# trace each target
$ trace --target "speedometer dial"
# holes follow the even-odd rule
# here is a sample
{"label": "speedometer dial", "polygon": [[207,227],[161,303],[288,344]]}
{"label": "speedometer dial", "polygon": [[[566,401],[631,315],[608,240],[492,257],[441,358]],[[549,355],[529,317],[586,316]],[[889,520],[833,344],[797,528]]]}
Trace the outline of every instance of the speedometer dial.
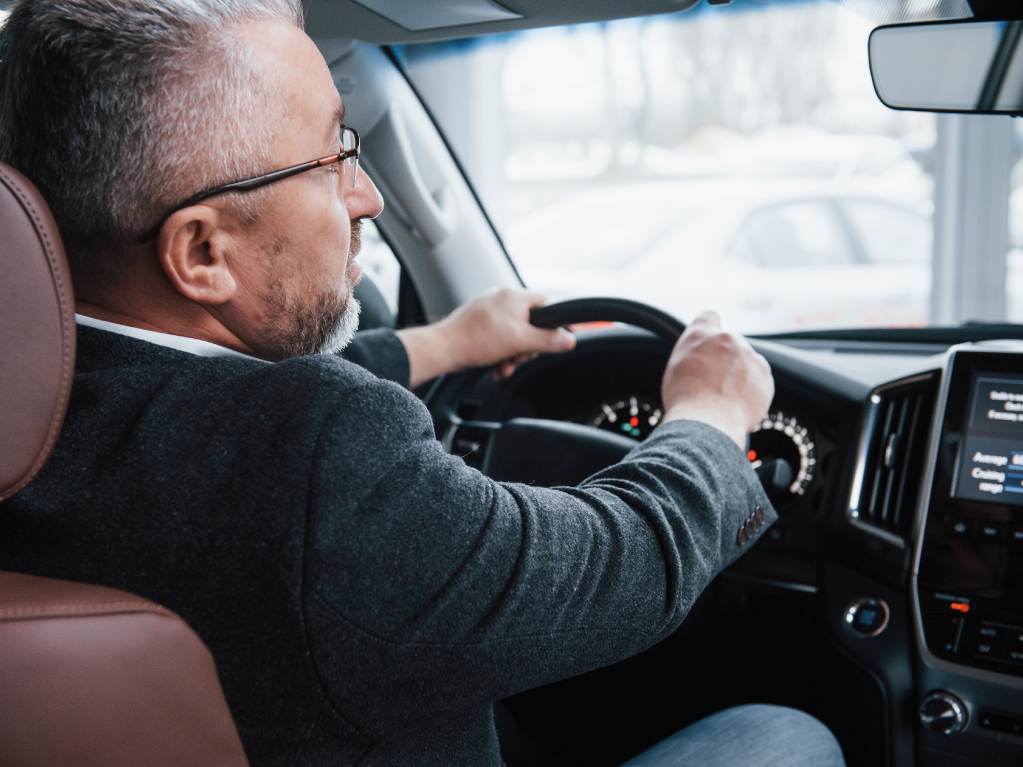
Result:
{"label": "speedometer dial", "polygon": [[591,425],[639,440],[645,439],[660,422],[663,414],[659,405],[642,397],[633,395],[602,404],[586,421]]}
{"label": "speedometer dial", "polygon": [[796,418],[779,411],[765,417],[763,421],[755,427],[750,436],[750,448],[748,457],[754,468],[778,459],[785,459],[792,469],[794,478],[787,491],[795,495],[803,495],[812,478],[816,461],[815,446],[806,427],[799,424]]}

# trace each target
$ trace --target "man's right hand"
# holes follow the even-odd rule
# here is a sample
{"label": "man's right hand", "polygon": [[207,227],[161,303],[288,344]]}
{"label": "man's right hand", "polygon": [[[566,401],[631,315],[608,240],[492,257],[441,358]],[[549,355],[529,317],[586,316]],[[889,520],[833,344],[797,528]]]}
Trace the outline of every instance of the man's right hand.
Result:
{"label": "man's right hand", "polygon": [[721,330],[719,316],[713,312],[703,312],[687,327],[672,352],[662,382],[662,398],[666,413],[664,421],[684,419],[700,421],[716,427],[733,439],[740,448],[745,448],[746,436],[766,414],[774,393],[774,383],[768,363],[742,336]]}

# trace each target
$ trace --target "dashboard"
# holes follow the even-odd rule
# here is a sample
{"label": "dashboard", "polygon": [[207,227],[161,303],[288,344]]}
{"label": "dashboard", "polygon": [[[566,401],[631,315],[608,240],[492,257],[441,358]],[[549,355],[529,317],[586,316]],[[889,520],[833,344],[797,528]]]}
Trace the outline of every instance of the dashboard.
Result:
{"label": "dashboard", "polygon": [[[737,674],[735,684],[749,697],[798,705],[823,719],[839,737],[850,764],[941,765],[1023,764],[1023,343],[995,342],[958,345],[754,340],[773,368],[777,392],[769,413],[750,436],[747,456],[754,468],[772,467],[782,460],[790,471],[767,488],[780,518],[758,545],[718,578],[713,616],[701,629],[717,638],[736,629],[739,613],[758,643],[771,631],[805,645],[784,665],[785,642],[778,641],[780,674],[763,690]],[[486,470],[489,439],[518,420],[543,419],[614,435],[622,451],[646,437],[661,419],[660,380],[671,346],[651,333],[622,326],[581,333],[575,352],[536,359],[501,383],[481,377],[437,424],[446,446]],[[837,700],[802,697],[803,689],[783,689],[803,671],[813,662]],[[534,696],[527,709],[544,710],[545,700]],[[830,655],[811,661],[824,642]],[[608,671],[602,689],[618,683]]]}

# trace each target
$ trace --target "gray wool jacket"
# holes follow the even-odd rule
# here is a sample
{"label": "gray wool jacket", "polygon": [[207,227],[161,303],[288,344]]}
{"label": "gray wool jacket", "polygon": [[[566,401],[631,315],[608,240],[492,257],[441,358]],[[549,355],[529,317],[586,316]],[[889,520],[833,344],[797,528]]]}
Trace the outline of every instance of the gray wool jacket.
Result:
{"label": "gray wool jacket", "polygon": [[[737,531],[757,504],[765,509],[768,524],[777,518],[741,450],[722,433],[697,421],[665,423],[621,462],[572,487],[553,489],[495,482],[441,450],[428,411],[406,388],[340,356],[313,356],[272,364],[235,358],[202,357],[82,326],[70,410],[53,456],[34,482],[0,507],[0,568],[115,587],[145,596],[181,614],[210,648],[252,766],[291,765],[501,765],[491,703],[520,691],[616,662],[651,645],[675,630],[709,580],[751,546],[738,547]],[[408,384],[408,359],[394,334],[378,332],[360,337],[348,354],[383,376]]]}

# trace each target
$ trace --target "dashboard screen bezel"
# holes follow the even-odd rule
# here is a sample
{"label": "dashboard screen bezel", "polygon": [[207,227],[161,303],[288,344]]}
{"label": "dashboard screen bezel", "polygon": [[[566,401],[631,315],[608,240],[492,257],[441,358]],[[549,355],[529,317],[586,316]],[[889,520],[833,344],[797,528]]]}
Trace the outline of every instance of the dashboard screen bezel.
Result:
{"label": "dashboard screen bezel", "polygon": [[[989,615],[1023,615],[1023,592],[1005,593],[1004,584],[998,583],[998,571],[992,567],[972,583],[958,584],[954,575],[934,572],[934,562],[950,550],[963,545],[946,541],[944,526],[949,515],[965,515],[975,519],[1006,522],[1023,519],[1023,507],[986,500],[961,499],[953,496],[953,480],[957,476],[972,408],[977,373],[1023,375],[1023,346],[1014,345],[1004,350],[979,350],[958,347],[950,350],[941,387],[918,511],[913,566],[911,577],[917,638],[920,651],[928,665],[1021,688],[1023,681],[1013,669],[1006,669],[997,663],[952,658],[929,647],[924,630],[923,602],[938,591],[969,602],[975,611],[985,611]],[[993,544],[970,542],[967,549],[983,558],[986,553],[995,553]],[[1015,562],[1023,562],[1022,552],[1013,555]],[[985,576],[988,582],[978,584]]]}

